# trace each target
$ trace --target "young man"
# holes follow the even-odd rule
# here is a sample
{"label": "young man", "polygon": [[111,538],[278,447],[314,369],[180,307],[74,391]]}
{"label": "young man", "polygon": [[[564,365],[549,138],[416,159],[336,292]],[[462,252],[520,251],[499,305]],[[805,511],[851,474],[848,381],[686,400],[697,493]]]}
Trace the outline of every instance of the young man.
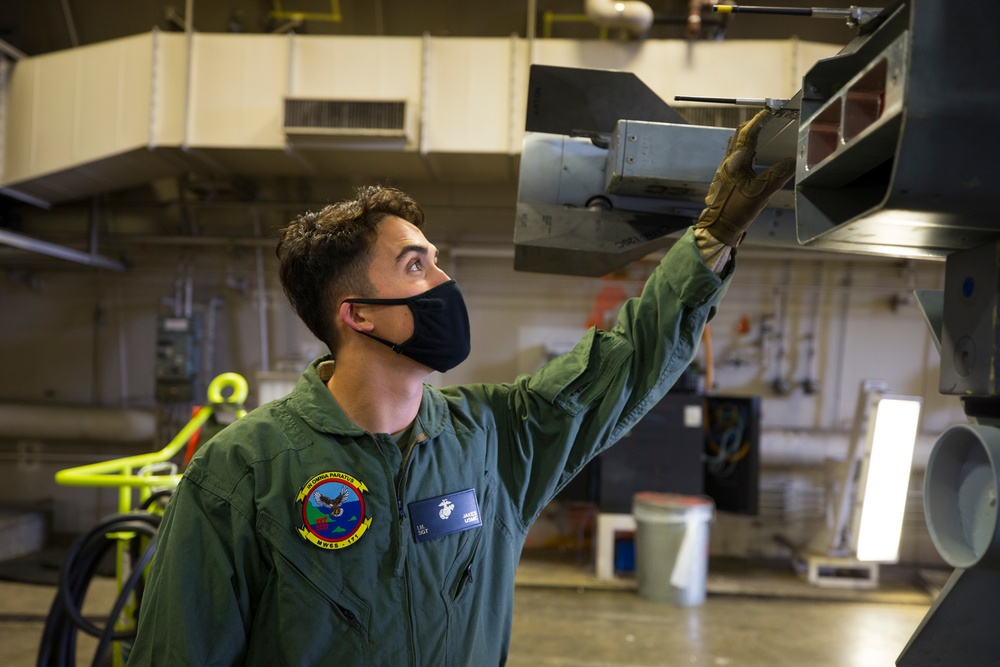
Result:
{"label": "young man", "polygon": [[278,247],[282,284],[295,310],[332,353],[312,363],[288,397],[262,406],[220,433],[191,463],[166,511],[129,665],[493,665],[506,662],[511,625],[514,573],[529,526],[554,495],[595,456],[619,439],[661,398],[693,358],[702,330],[731,279],[730,253],[768,199],[792,174],[789,160],[756,177],[751,167],[758,132],[768,115],[763,112],[735,133],[697,224],[671,248],[638,297],[625,303],[613,331],[590,330],[572,352],[509,384],[432,388],[422,382],[431,370],[447,371],[465,359],[469,350],[469,320],[457,285],[437,266],[437,250],[422,234],[423,213],[414,201],[397,190],[375,187],[359,189],[356,198],[301,217],[285,228]]}

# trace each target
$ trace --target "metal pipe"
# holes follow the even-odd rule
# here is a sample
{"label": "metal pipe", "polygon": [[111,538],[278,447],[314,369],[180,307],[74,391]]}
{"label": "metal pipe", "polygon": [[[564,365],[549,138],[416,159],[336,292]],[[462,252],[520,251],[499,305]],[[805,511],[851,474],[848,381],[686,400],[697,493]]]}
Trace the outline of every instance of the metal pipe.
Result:
{"label": "metal pipe", "polygon": [[7,41],[0,39],[0,52],[16,60],[18,60],[29,57],[28,55],[7,42]]}
{"label": "metal pipe", "polygon": [[[208,301],[205,319],[204,336],[204,351],[202,358],[201,378],[204,379],[215,376],[214,370],[217,345],[218,313],[225,303],[221,297],[213,296]],[[200,389],[200,395],[204,395],[205,391]]]}
{"label": "metal pipe", "polygon": [[0,461],[19,463],[29,462],[42,464],[51,463],[65,463],[80,464],[102,462],[114,457],[114,454],[80,453],[58,453],[33,451],[29,453],[0,451]]}
{"label": "metal pipe", "polygon": [[173,316],[177,318],[182,317],[182,278],[181,276],[182,262],[178,262],[177,271],[175,275],[173,304]]}
{"label": "metal pipe", "polygon": [[183,151],[188,152],[190,147],[191,98],[194,50],[193,45],[193,0],[186,0],[185,16],[186,52],[187,58],[185,74],[184,105],[183,111],[184,116],[181,147]]}
{"label": "metal pipe", "polygon": [[[817,362],[817,356],[821,323],[821,304],[826,291],[823,287],[824,265],[820,262],[816,268],[816,275],[814,282],[816,289],[811,299],[811,312],[809,320],[809,330],[805,335],[807,346],[805,356],[805,376],[802,381],[803,390],[805,394],[810,395],[817,393],[819,389]],[[817,419],[821,418],[817,413]]]}
{"label": "metal pipe", "polygon": [[648,32],[652,24],[654,16],[651,7],[644,2],[636,0],[585,0],[585,12],[590,20],[597,25],[604,28],[623,28],[635,36],[640,36]]}
{"label": "metal pipe", "polygon": [[431,34],[424,31],[422,45],[421,84],[421,93],[419,123],[418,153],[432,176],[436,178],[437,174],[429,157],[428,140],[428,129],[427,120],[429,113],[429,107],[431,68]]}
{"label": "metal pipe", "polygon": [[119,358],[119,378],[120,396],[121,404],[124,406],[128,398],[129,393],[128,388],[128,379],[127,346],[122,314],[124,309],[123,307],[121,289],[121,282],[116,278],[114,282],[115,292],[116,318],[116,324],[118,336]]}
{"label": "metal pipe", "polygon": [[508,120],[507,124],[508,150],[508,155],[515,156],[519,154],[523,137],[522,124],[517,122],[520,106],[517,102],[517,96],[514,92],[518,90],[518,66],[519,40],[515,32],[510,35],[510,49],[509,53],[510,61],[508,71],[509,83],[508,102]]}
{"label": "metal pipe", "polygon": [[129,442],[152,440],[156,430],[156,420],[152,412],[98,407],[66,406],[0,403],[0,437],[98,441]]}
{"label": "metal pipe", "polygon": [[[318,210],[328,205],[331,201],[273,200],[224,201],[220,200],[188,200],[180,198],[163,200],[138,200],[104,201],[104,208],[148,208],[161,209],[177,206],[190,206],[194,208],[211,208],[237,210],[256,209],[267,210],[278,209],[283,211],[287,209],[300,210]],[[422,207],[426,213],[440,213],[445,212],[465,214],[500,213],[514,217],[514,205],[476,206],[472,205],[458,206],[437,206],[430,204]]]}
{"label": "metal pipe", "polygon": [[147,148],[151,151],[156,148],[156,129],[158,118],[158,88],[160,80],[160,66],[161,58],[160,31],[158,26],[154,26],[151,33],[152,44],[151,51],[150,74],[149,117]]}
{"label": "metal pipe", "polygon": [[97,253],[100,216],[99,200],[96,196],[91,199],[91,214],[89,224],[89,250],[91,255],[96,255]]}
{"label": "metal pipe", "polygon": [[184,286],[184,298],[183,317],[190,319],[193,315],[193,264],[189,262],[186,267],[186,272]]}
{"label": "metal pipe", "polygon": [[61,3],[70,39],[71,44],[74,48],[79,46],[79,41],[72,13],[67,0],[61,0]]}
{"label": "metal pipe", "polygon": [[135,235],[125,234],[118,234],[105,237],[105,244],[120,245],[153,245],[210,247],[214,246],[233,247],[254,247],[258,246],[273,248],[276,243],[271,239],[245,237],[200,236]]}
{"label": "metal pipe", "polygon": [[846,266],[840,285],[841,295],[840,321],[837,358],[835,367],[837,371],[835,377],[835,382],[832,394],[833,398],[833,407],[830,422],[834,427],[838,425],[846,361],[847,334],[848,320],[850,313],[850,303],[852,291],[852,283],[853,265],[850,261]]}
{"label": "metal pipe", "polygon": [[339,5],[339,0],[330,0],[331,9],[329,13],[317,12],[287,11],[282,8],[280,0],[274,0],[273,4],[274,8],[270,14],[271,17],[279,19],[287,19],[300,22],[305,21],[317,21],[338,23],[342,21],[342,16]]}
{"label": "metal pipe", "polygon": [[8,230],[0,229],[0,243],[21,249],[90,266],[118,271],[124,271],[126,267],[124,263],[93,253],[84,252],[33,238]]}
{"label": "metal pipe", "polygon": [[[266,279],[265,275],[263,250],[259,245],[255,252],[258,299],[258,317],[260,334],[261,372],[269,372],[269,346]],[[261,233],[260,211],[254,208],[254,227],[255,235],[259,237]]]}

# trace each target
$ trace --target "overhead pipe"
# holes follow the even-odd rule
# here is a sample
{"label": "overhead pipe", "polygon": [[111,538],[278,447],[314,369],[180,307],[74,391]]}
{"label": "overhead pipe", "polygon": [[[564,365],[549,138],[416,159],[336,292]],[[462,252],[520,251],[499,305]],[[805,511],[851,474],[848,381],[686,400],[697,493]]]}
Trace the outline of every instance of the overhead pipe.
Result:
{"label": "overhead pipe", "polygon": [[67,0],[61,0],[64,17],[67,25],[67,29],[72,47],[79,47],[79,42],[75,22]]}
{"label": "overhead pipe", "polygon": [[603,28],[623,28],[636,37],[640,37],[647,33],[652,25],[654,16],[652,8],[646,3],[636,0],[585,0],[585,13],[592,22]]}
{"label": "overhead pipe", "polygon": [[330,0],[330,12],[314,12],[290,11],[283,8],[280,0],[273,0],[273,9],[270,15],[273,18],[299,22],[308,21],[314,21],[338,23],[342,21],[342,16],[339,4],[339,0]]}
{"label": "overhead pipe", "polygon": [[117,261],[98,254],[85,252],[37,239],[5,229],[0,229],[0,244],[7,245],[17,248],[94,267],[119,271],[124,271],[126,266],[123,262]]}
{"label": "overhead pipe", "polygon": [[19,60],[28,57],[27,54],[4,40],[0,39],[0,53],[1,53],[15,60]]}

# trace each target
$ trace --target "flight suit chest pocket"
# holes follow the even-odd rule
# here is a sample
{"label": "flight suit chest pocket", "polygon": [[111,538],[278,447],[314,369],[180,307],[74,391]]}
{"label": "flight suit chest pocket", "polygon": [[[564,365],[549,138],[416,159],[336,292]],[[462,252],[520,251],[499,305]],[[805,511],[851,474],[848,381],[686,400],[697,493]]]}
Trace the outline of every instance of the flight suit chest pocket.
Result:
{"label": "flight suit chest pocket", "polygon": [[294,535],[262,512],[258,515],[257,528],[265,543],[271,547],[272,568],[257,606],[254,623],[254,644],[261,643],[259,656],[269,655],[277,664],[321,664],[332,655],[338,655],[338,665],[371,665],[369,641],[371,607],[343,585],[336,553],[325,552]]}

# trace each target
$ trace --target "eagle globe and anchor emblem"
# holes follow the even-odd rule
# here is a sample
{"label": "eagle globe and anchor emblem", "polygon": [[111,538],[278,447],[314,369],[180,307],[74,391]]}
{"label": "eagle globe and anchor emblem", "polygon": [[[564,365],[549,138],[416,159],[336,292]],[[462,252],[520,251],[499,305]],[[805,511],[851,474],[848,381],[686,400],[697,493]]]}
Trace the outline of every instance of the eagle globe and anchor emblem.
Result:
{"label": "eagle globe and anchor emblem", "polygon": [[372,522],[372,517],[365,518],[366,511],[363,494],[369,490],[364,483],[343,472],[333,471],[319,474],[309,480],[301,489],[296,497],[296,502],[301,505],[302,526],[296,530],[303,538],[315,545],[325,549],[339,549],[351,545],[362,537]]}

